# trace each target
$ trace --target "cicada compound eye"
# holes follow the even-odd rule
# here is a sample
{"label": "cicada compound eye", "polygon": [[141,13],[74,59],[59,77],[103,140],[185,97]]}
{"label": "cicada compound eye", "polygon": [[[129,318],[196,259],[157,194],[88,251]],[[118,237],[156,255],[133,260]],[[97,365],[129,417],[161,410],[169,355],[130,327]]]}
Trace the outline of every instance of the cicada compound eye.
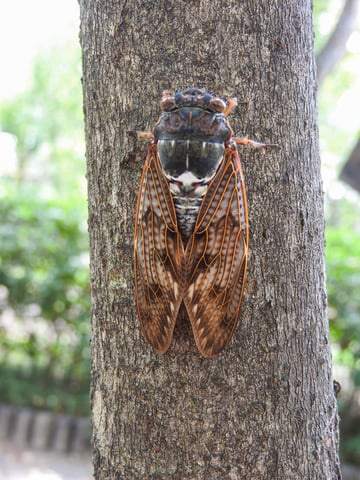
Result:
{"label": "cicada compound eye", "polygon": [[223,113],[226,107],[226,103],[221,99],[215,97],[210,100],[210,107],[215,111],[219,113]]}
{"label": "cicada compound eye", "polygon": [[165,90],[164,92],[163,90],[162,98],[160,102],[160,106],[161,110],[166,111],[171,110],[171,109],[175,104],[175,98],[172,92],[167,90]]}

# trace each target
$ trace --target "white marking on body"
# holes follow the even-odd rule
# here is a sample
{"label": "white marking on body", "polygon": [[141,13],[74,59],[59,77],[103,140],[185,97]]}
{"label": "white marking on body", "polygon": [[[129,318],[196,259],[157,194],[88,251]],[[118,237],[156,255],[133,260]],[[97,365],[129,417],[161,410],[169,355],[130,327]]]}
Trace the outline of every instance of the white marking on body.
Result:
{"label": "white marking on body", "polygon": [[179,284],[178,286],[177,282],[174,282],[173,284],[175,297],[177,297],[179,292]]}
{"label": "white marking on body", "polygon": [[194,286],[193,284],[189,287],[188,292],[190,298],[191,300],[194,294]]}
{"label": "white marking on body", "polygon": [[178,185],[173,183],[170,183],[170,189],[171,193],[175,195],[179,195],[180,193],[180,189]]}
{"label": "white marking on body", "polygon": [[175,178],[176,177],[171,177],[171,178],[180,182],[184,185],[191,185],[195,183],[198,183],[203,180],[197,177],[191,172],[187,170],[179,176]]}

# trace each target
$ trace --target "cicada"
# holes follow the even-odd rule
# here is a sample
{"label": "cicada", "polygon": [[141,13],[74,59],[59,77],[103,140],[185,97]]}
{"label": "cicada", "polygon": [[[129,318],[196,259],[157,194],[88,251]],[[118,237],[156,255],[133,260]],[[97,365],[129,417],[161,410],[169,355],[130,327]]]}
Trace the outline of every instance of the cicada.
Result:
{"label": "cicada", "polygon": [[160,105],[162,112],[152,132],[141,134],[149,140],[147,156],[141,180],[136,213],[135,234],[135,280],[137,309],[143,335],[159,354],[165,353],[171,345],[175,325],[180,306],[184,303],[191,325],[197,348],[204,357],[210,358],[220,353],[231,339],[238,320],[244,290],[248,251],[248,218],[244,180],[236,144],[248,144],[258,148],[265,145],[247,139],[234,137],[227,117],[237,104],[236,99],[225,101],[197,88],[191,88],[174,93],[165,90]]}

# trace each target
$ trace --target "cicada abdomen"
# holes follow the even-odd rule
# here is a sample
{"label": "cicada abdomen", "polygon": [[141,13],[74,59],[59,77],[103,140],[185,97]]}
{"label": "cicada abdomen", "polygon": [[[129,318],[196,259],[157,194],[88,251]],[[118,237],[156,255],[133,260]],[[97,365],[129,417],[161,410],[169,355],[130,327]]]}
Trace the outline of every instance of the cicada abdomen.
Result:
{"label": "cicada abdomen", "polygon": [[162,113],[151,134],[144,134],[149,140],[148,152],[142,176],[137,207],[135,230],[135,279],[137,308],[143,335],[160,354],[166,352],[170,345],[180,305],[184,303],[190,320],[196,344],[203,357],[212,357],[220,353],[230,340],[238,320],[245,282],[248,245],[248,225],[245,186],[236,143],[263,146],[246,139],[235,139],[227,117],[236,104],[235,98],[226,102],[199,89],[194,88],[172,93],[164,92],[161,104]]}

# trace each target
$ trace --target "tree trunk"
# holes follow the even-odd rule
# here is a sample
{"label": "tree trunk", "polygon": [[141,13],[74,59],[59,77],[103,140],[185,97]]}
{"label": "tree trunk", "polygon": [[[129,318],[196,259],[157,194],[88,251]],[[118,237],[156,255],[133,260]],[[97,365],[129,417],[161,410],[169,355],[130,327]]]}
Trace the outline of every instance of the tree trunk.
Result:
{"label": "tree trunk", "polygon": [[[179,479],[314,480],[340,478],[337,450],[337,412],[332,383],[324,271],[324,227],[317,130],[311,2],[305,0],[181,1],[122,1],[80,0],[89,195],[89,228],[91,244],[92,322],[92,394],[95,479]],[[280,148],[267,150],[265,155],[244,148],[240,152],[248,193],[250,233],[250,255],[244,301],[238,326],[231,342],[223,353],[209,361],[200,357],[190,333],[178,332],[168,353],[159,357],[142,338],[135,309],[133,278],[133,225],[140,173],[144,163],[146,145],[129,131],[151,129],[159,116],[159,98],[164,88],[199,86],[225,98],[233,95],[248,103],[235,110],[229,120],[236,133],[261,141],[279,144]]]}

